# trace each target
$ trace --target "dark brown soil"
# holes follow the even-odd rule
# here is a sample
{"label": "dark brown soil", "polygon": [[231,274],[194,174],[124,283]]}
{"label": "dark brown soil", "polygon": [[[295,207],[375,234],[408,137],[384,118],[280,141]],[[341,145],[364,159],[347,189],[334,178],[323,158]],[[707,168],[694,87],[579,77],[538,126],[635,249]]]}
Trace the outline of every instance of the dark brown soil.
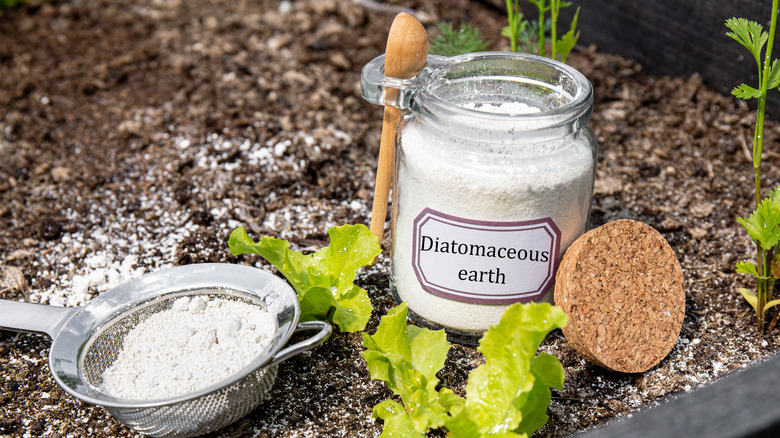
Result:
{"label": "dark brown soil", "polygon": [[[288,239],[299,249],[315,249],[327,243],[327,228],[344,223],[368,223],[382,112],[359,97],[360,67],[384,50],[386,34],[397,7],[368,1],[298,0],[293,2],[221,0],[35,0],[0,16],[0,294],[1,298],[70,306],[80,305],[120,281],[169,266],[209,261],[266,265],[257,258],[229,256],[226,241],[231,229],[243,224],[255,238],[267,234]],[[592,226],[623,217],[639,220],[659,230],[677,254],[685,274],[686,314],[682,331],[668,358],[643,374],[614,374],[582,360],[556,331],[542,347],[562,360],[566,370],[566,389],[554,392],[549,422],[537,436],[564,436],[702,385],[775,353],[778,329],[759,337],[750,309],[735,290],[748,282],[733,270],[737,260],[753,257],[753,246],[734,218],[749,214],[753,175],[748,153],[754,116],[747,106],[702,86],[700,78],[647,77],[636,63],[598,52],[597,48],[579,48],[569,61],[592,81],[597,101],[591,123],[600,145]],[[371,407],[391,395],[382,383],[371,381],[361,356],[361,335],[336,333],[323,346],[283,363],[270,398],[247,417],[214,436],[236,437],[379,436],[381,423],[371,418]],[[103,409],[79,402],[59,389],[47,371],[48,337],[0,331],[0,437],[133,436]],[[467,19],[504,50],[499,33],[504,24],[502,12],[475,0],[396,1],[388,2],[421,12],[431,34],[437,21]],[[379,317],[394,305],[388,295],[388,262],[386,252],[374,267],[361,271],[358,282],[368,289],[377,310],[367,330],[374,331]],[[441,376],[444,385],[462,393],[468,373],[482,361],[475,349],[454,345]],[[765,187],[779,183],[778,124],[769,123],[765,141]]]}

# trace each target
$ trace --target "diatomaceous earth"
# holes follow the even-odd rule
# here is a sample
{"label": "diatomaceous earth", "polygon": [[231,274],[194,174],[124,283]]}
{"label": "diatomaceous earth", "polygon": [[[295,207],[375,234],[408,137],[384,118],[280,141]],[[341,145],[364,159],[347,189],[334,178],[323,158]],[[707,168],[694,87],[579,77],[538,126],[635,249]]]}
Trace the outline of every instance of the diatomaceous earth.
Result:
{"label": "diatomaceous earth", "polygon": [[[497,323],[507,306],[516,301],[551,301],[555,268],[563,252],[586,229],[592,195],[595,162],[593,147],[581,136],[552,140],[546,143],[526,144],[521,132],[514,144],[475,141],[430,134],[422,124],[409,123],[404,126],[400,140],[392,269],[393,289],[397,299],[408,302],[410,310],[418,317],[436,325],[465,332],[482,331]],[[536,108],[515,102],[467,107],[486,113],[519,114],[537,112]]]}
{"label": "diatomaceous earth", "polygon": [[189,393],[205,388],[232,375],[251,363],[268,345],[275,331],[276,324],[273,316],[260,306],[240,301],[204,296],[177,298],[171,308],[154,314],[136,326],[125,336],[122,350],[113,364],[103,372],[101,390],[114,396],[126,399],[146,400],[167,398]]}

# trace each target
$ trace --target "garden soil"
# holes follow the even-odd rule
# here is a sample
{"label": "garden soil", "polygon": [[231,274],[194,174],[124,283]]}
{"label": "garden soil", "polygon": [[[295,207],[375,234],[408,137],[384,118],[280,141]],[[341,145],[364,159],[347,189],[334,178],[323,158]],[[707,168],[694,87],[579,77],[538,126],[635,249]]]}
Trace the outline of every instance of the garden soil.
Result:
{"label": "garden soil", "polygon": [[[434,36],[437,22],[470,20],[500,51],[508,46],[499,34],[506,21],[501,10],[480,1],[260,0],[33,0],[0,16],[0,298],[77,307],[122,281],[170,266],[203,262],[229,262],[274,269],[255,256],[230,256],[226,242],[231,230],[242,224],[255,240],[265,234],[288,239],[296,250],[313,251],[327,244],[327,229],[337,224],[368,223],[383,110],[360,99],[360,67],[383,52],[388,28],[398,10],[413,10]],[[565,389],[553,391],[549,422],[536,436],[560,437],[591,428],[707,384],[777,352],[778,327],[760,336],[751,310],[735,289],[752,285],[746,276],[735,274],[735,262],[754,257],[755,249],[735,218],[749,215],[754,198],[750,148],[755,117],[745,104],[707,88],[697,75],[681,78],[648,76],[637,63],[601,52],[597,47],[577,47],[569,62],[587,76],[595,87],[595,107],[591,125],[600,144],[591,227],[622,218],[640,220],[661,232],[681,262],[685,280],[686,312],[682,330],[668,357],[649,371],[635,374],[614,373],[587,362],[569,346],[560,331],[553,332],[541,349],[557,356],[566,368]],[[380,434],[383,424],[371,416],[372,406],[392,396],[383,383],[372,381],[361,356],[361,334],[336,332],[322,346],[284,362],[269,398],[245,418],[212,436],[230,437],[372,437]],[[50,341],[46,336],[0,331],[0,437],[134,437],[102,408],[82,403],[64,393],[49,375],[47,360]],[[394,305],[388,290],[388,255],[386,250],[375,266],[361,270],[357,282],[368,290],[376,310],[367,329],[373,333],[381,316]],[[484,361],[476,349],[454,344],[439,376],[443,385],[463,395],[468,373]],[[780,180],[779,125],[769,121],[764,142],[764,186],[772,186]]]}

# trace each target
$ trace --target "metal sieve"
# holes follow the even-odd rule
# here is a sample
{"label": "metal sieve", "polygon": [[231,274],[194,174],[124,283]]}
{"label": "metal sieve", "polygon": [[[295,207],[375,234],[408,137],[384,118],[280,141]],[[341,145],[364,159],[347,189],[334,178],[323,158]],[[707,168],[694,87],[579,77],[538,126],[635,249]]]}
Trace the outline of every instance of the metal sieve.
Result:
{"label": "metal sieve", "polygon": [[[320,321],[298,322],[300,311],[296,293],[285,281],[265,271],[251,267],[231,264],[194,264],[158,271],[124,283],[98,296],[82,308],[67,308],[0,300],[0,329],[48,334],[53,339],[49,355],[49,366],[55,380],[68,393],[86,402],[105,407],[117,420],[138,432],[155,437],[186,437],[204,434],[221,428],[245,416],[267,396],[273,384],[279,363],[299,353],[322,343],[331,333],[331,325]],[[241,370],[217,383],[192,393],[157,400],[137,400],[117,398],[100,390],[103,371],[112,364],[122,349],[124,336],[136,325],[155,313],[170,308],[177,297],[206,295],[223,299],[239,300],[261,306],[276,316],[277,327],[269,346],[254,360]],[[294,332],[317,330],[315,335],[292,345],[284,347]]]}

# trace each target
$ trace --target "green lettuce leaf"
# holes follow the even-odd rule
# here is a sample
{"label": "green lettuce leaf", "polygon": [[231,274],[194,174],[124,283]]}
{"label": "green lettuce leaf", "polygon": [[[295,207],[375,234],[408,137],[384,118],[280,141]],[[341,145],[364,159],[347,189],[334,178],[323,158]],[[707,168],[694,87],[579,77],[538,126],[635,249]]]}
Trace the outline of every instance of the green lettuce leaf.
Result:
{"label": "green lettuce leaf", "polygon": [[480,341],[479,351],[483,353],[486,362],[471,373],[466,388],[465,400],[446,388],[436,391],[437,382],[436,373],[443,367],[449,347],[443,330],[433,331],[406,324],[408,305],[403,302],[383,317],[374,336],[362,333],[365,350],[362,355],[366,361],[372,378],[384,381],[391,390],[402,399],[404,405],[389,399],[375,406],[373,415],[385,421],[382,437],[420,437],[430,429],[446,426],[451,438],[527,438],[549,421],[546,412],[551,400],[551,386],[563,390],[564,370],[557,358],[547,353],[537,353],[539,347],[551,329],[565,327],[568,319],[562,309],[546,304],[515,304],[507,309],[499,324],[490,328]]}
{"label": "green lettuce leaf", "polygon": [[383,420],[385,424],[380,438],[425,438],[425,434],[416,430],[406,409],[400,404],[392,400],[385,400],[374,407],[373,412],[374,416]]}
{"label": "green lettuce leaf", "polygon": [[375,406],[374,415],[385,420],[383,436],[419,436],[410,431],[423,434],[433,428],[441,428],[452,412],[462,409],[462,399],[446,388],[436,392],[438,381],[436,373],[443,368],[449,348],[444,330],[434,331],[406,324],[408,305],[403,302],[383,317],[377,330],[373,336],[363,333],[363,345],[366,349],[361,355],[366,361],[372,379],[383,380],[391,390],[402,399],[403,405],[387,401]]}
{"label": "green lettuce leaf", "polygon": [[537,304],[514,304],[507,309],[498,325],[491,327],[483,336],[478,349],[485,356],[485,363],[471,373],[466,388],[465,406],[460,413],[445,423],[453,438],[464,437],[519,437],[529,435],[547,422],[546,410],[549,405],[551,396],[549,387],[563,388],[563,368],[555,357],[544,353],[536,356],[536,352],[549,331],[567,325],[567,317],[561,309],[545,303]]}
{"label": "green lettuce leaf", "polygon": [[534,384],[522,409],[522,416],[520,424],[514,430],[515,433],[524,433],[530,436],[537,430],[546,424],[549,418],[546,413],[547,409],[550,404],[552,395],[549,388],[552,387],[562,390],[564,381],[564,372],[563,367],[556,357],[545,353],[541,353],[531,361],[531,373],[534,377]]}
{"label": "green lettuce leaf", "polygon": [[250,253],[260,255],[277,268],[287,279],[296,291],[301,305],[301,321],[316,320],[326,320],[337,325],[345,332],[363,331],[373,309],[366,291],[353,283],[358,269],[371,263],[382,252],[377,239],[365,225],[345,225],[329,229],[330,245],[312,254],[304,254],[290,249],[288,241],[268,236],[262,237],[259,242],[253,242],[243,227],[238,227],[231,233],[228,243],[231,253],[235,255]]}

